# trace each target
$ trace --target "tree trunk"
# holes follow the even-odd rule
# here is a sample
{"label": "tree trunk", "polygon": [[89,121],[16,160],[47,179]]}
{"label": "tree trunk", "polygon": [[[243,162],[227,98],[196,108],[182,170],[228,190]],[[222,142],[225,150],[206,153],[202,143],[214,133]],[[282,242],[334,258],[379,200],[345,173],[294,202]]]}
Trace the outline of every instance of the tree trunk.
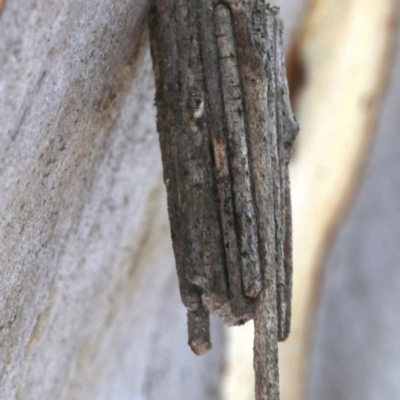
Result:
{"label": "tree trunk", "polygon": [[104,0],[51,2],[42,0],[15,0],[6,4],[0,23],[0,185],[2,189],[0,201],[0,266],[0,399],[188,399],[217,399],[222,349],[222,329],[217,323],[213,328],[214,350],[202,359],[192,355],[186,344],[185,310],[180,303],[167,222],[164,189],[161,180],[161,163],[155,120],[153,80],[148,49],[146,24],[149,4],[148,0],[118,1]]}

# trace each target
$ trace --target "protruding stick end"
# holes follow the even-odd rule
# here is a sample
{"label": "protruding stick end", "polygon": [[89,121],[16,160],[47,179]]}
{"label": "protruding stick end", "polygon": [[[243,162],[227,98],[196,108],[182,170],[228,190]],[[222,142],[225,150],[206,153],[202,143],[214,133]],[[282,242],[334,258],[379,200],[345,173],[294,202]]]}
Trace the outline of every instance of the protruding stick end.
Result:
{"label": "protruding stick end", "polygon": [[188,311],[187,315],[188,317],[188,325],[189,345],[192,351],[197,355],[202,355],[208,352],[212,347],[210,339],[210,327],[209,312],[201,305],[197,310],[193,311]]}

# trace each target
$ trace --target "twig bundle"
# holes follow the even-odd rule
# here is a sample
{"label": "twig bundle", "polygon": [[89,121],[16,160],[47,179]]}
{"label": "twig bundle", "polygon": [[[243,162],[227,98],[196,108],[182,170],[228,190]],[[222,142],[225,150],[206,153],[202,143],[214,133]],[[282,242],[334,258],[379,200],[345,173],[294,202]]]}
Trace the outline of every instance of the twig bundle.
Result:
{"label": "twig bundle", "polygon": [[182,300],[188,311],[189,344],[196,354],[203,354],[211,348],[209,329],[209,313],[220,315],[228,325],[238,325],[255,318],[255,360],[257,400],[278,400],[279,396],[277,341],[287,338],[290,329],[292,272],[291,214],[288,165],[293,142],[298,130],[289,102],[282,42],[282,26],[277,9],[260,0],[228,0],[223,2],[208,0],[155,0],[150,23],[152,53],[156,83],[157,127],[159,132],[168,202],[171,231]]}

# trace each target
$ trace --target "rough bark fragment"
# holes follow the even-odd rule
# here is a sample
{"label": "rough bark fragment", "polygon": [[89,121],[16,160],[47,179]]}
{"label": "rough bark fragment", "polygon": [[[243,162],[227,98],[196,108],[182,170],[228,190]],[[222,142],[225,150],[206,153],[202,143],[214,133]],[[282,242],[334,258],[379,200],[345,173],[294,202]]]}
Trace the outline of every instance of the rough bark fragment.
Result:
{"label": "rough bark fragment", "polygon": [[[163,174],[167,190],[169,218],[170,218],[171,234],[174,250],[182,300],[185,306],[190,310],[195,310],[201,302],[200,294],[195,286],[188,281],[185,266],[185,255],[183,250],[185,246],[183,221],[181,217],[181,212],[183,201],[181,194],[180,172],[182,168],[180,164],[178,137],[183,123],[180,102],[170,102],[167,98],[180,98],[178,75],[178,57],[174,31],[173,14],[166,13],[166,6],[159,2],[160,11],[164,16],[162,23],[153,22],[153,32],[164,38],[169,45],[167,54],[163,55],[163,59],[153,63],[156,82],[165,90],[156,90],[156,103],[165,105],[157,109],[157,126],[162,150]],[[152,40],[152,53],[160,54],[164,49],[163,42]],[[168,74],[164,73],[164,68],[168,68]]]}
{"label": "rough bark fragment", "polygon": [[279,398],[277,341],[286,338],[289,330],[291,287],[291,228],[290,197],[287,164],[297,127],[289,105],[281,37],[283,31],[276,10],[260,0],[219,2],[190,0],[160,0],[155,3],[151,21],[151,41],[157,91],[158,127],[164,167],[164,177],[167,187],[171,227],[182,299],[188,310],[189,343],[196,354],[201,354],[210,348],[208,333],[208,311],[220,315],[229,324],[239,324],[255,318],[255,360],[257,400]]}
{"label": "rough bark fragment", "polygon": [[[229,298],[229,284],[227,278],[227,270],[231,270],[233,265],[238,265],[238,245],[234,228],[234,215],[231,182],[228,162],[227,143],[225,132],[225,117],[219,80],[220,78],[218,60],[218,52],[214,25],[208,22],[213,19],[213,8],[211,0],[200,1],[199,18],[199,38],[201,45],[201,55],[203,68],[209,72],[203,76],[207,94],[205,106],[208,114],[208,124],[211,143],[214,171],[219,203],[219,218],[222,230],[225,255],[225,262],[227,267],[218,271],[214,293],[211,300],[204,294],[203,298],[216,313],[222,315],[231,314]],[[219,306],[217,311],[215,305]]]}

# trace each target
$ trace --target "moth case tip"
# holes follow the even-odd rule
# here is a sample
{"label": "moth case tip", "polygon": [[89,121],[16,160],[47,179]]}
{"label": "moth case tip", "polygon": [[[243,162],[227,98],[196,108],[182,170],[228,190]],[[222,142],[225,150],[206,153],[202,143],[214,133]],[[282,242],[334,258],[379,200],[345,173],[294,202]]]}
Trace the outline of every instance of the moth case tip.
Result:
{"label": "moth case tip", "polygon": [[211,350],[212,346],[211,342],[200,337],[201,338],[196,338],[189,341],[189,345],[192,351],[197,355],[203,355],[207,353],[207,352]]}

